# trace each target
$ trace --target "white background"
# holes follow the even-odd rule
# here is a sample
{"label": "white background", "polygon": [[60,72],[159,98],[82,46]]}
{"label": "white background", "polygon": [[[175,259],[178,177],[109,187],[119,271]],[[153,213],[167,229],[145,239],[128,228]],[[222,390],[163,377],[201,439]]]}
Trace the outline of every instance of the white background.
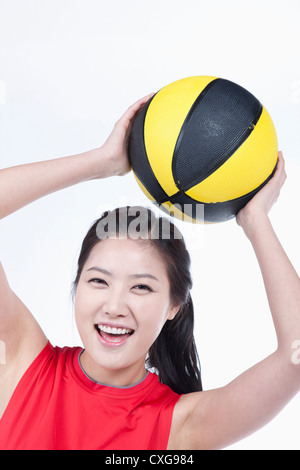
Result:
{"label": "white background", "polygon": [[[299,241],[300,113],[300,2],[296,0],[251,0],[209,0],[150,0],[0,0],[0,168],[78,153],[102,145],[115,122],[128,106],[141,97],[178,79],[194,75],[211,75],[229,79],[245,87],[261,100],[271,114],[278,133],[279,147],[284,151],[288,178],[279,200],[271,212],[271,219],[282,243],[299,273],[300,269]],[[80,344],[74,321],[70,291],[81,241],[90,225],[105,209],[126,204],[150,204],[130,174],[124,177],[86,183],[47,197],[0,222],[0,255],[11,285],[37,318],[51,342],[60,346]],[[250,244],[234,220],[226,223],[203,227],[180,224],[192,254],[194,284],[193,293],[196,315],[196,339],[202,366],[204,389],[222,386],[275,349],[276,341],[261,276]],[[299,394],[268,426],[231,447],[235,449],[300,449],[300,398]]]}

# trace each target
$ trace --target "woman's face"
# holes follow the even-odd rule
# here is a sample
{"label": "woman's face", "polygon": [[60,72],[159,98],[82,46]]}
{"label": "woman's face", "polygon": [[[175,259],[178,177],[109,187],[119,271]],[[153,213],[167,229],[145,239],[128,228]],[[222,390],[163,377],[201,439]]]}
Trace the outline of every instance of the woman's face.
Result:
{"label": "woman's face", "polygon": [[88,259],[83,268],[77,288],[75,300],[75,313],[78,330],[85,348],[81,358],[82,365],[86,373],[95,380],[112,385],[129,385],[138,381],[145,375],[145,360],[147,352],[159,334],[165,322],[173,318],[180,307],[172,305],[170,297],[170,286],[164,261],[156,249],[148,243],[129,239],[107,239],[98,243],[92,250]]}

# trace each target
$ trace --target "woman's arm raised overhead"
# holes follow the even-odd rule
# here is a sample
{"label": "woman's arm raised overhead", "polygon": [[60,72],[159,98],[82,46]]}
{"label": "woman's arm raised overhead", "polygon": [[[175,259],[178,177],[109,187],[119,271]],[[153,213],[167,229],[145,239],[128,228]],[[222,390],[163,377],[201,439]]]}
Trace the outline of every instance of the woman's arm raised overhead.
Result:
{"label": "woman's arm raised overhead", "polygon": [[284,160],[280,152],[278,166],[274,176],[264,188],[237,214],[237,222],[243,229],[253,246],[261,271],[277,336],[278,346],[275,352],[242,374],[226,386],[218,389],[184,396],[179,400],[175,414],[173,432],[180,424],[181,432],[171,434],[169,445],[181,448],[201,448],[212,449],[225,447],[253,432],[273,418],[300,389],[300,362],[293,360],[295,353],[294,346],[300,339],[300,279],[276,236],[267,214],[276,201],[286,177],[284,167]]}
{"label": "woman's arm raised overhead", "polygon": [[[22,165],[0,170],[0,220],[32,202],[51,193],[88,180],[124,174],[129,171],[130,167],[128,155],[128,141],[133,121],[136,115],[151,95],[139,100],[127,110],[116,124],[111,134],[102,147],[77,155]],[[21,356],[24,364],[30,363],[46,342],[46,338],[38,324],[26,307],[10,288],[2,265],[0,262],[0,339],[5,346],[6,356],[9,361],[6,365],[6,369]],[[3,366],[0,371],[0,375],[6,373]]]}
{"label": "woman's arm raised overhead", "polygon": [[140,110],[153,94],[151,94],[138,101],[128,109],[115,125],[113,131],[102,147],[77,155],[34,163],[27,164],[0,170],[0,219],[5,217],[28,204],[46,195],[54,192],[85,181],[117,175],[122,175],[131,170],[128,155],[128,143],[133,121]]}

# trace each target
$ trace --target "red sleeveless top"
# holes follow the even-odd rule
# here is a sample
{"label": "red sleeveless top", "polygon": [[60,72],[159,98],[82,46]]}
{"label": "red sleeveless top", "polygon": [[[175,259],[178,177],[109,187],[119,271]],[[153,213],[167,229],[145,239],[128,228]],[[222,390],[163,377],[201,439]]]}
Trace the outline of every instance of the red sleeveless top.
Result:
{"label": "red sleeveless top", "polygon": [[81,348],[53,347],[49,342],[25,373],[16,388],[0,422],[0,449],[27,450],[89,450],[161,450],[166,449],[170,431],[173,409],[180,396],[174,392],[167,386],[160,383],[156,374],[149,372],[143,380],[135,385],[123,388],[103,385],[93,381],[82,370],[79,359]]}

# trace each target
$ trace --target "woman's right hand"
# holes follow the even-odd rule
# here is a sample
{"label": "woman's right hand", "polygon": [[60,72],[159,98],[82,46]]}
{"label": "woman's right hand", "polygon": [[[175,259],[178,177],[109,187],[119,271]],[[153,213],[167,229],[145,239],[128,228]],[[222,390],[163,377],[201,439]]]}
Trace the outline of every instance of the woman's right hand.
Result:
{"label": "woman's right hand", "polygon": [[268,182],[248,203],[237,215],[236,220],[238,224],[243,228],[248,237],[251,233],[253,228],[259,228],[261,221],[267,218],[269,212],[278,199],[281,189],[286,179],[285,162],[281,150],[278,154],[278,160],[277,167],[272,177]]}
{"label": "woman's right hand", "polygon": [[112,175],[123,175],[129,172],[131,168],[128,151],[129,140],[134,120],[142,108],[150,99],[155,93],[151,93],[138,101],[130,107],[116,123],[112,132],[104,144],[101,149],[108,158],[110,162],[112,171]]}

